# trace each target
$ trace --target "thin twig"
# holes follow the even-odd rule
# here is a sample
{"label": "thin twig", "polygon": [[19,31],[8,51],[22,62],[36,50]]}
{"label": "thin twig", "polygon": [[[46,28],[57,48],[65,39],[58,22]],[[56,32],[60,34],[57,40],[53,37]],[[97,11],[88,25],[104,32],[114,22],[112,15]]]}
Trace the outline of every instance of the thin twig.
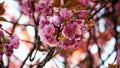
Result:
{"label": "thin twig", "polygon": [[37,65],[37,68],[42,68],[51,58],[52,60],[53,52],[54,54],[55,47],[52,47],[45,58]]}
{"label": "thin twig", "polygon": [[13,34],[10,33],[6,30],[0,27],[0,29],[1,29],[11,36]]}
{"label": "thin twig", "polygon": [[34,44],[33,42],[26,40],[19,39],[21,40],[19,41],[21,41],[29,43]]}
{"label": "thin twig", "polygon": [[[32,12],[32,16],[35,26],[34,28],[35,32],[35,39],[33,48],[32,48],[27,56],[23,62],[21,66],[21,68],[23,68],[24,65],[29,57],[30,57],[30,61],[33,61],[35,57],[35,56],[32,58],[31,59],[32,54],[37,47],[37,51],[40,45],[41,45],[40,40],[40,38],[38,34],[38,29],[37,29],[39,25],[38,21],[36,21],[34,14],[34,9],[35,11],[34,7],[35,9],[34,3],[35,2],[31,1],[31,7],[30,5]],[[36,55],[36,54],[35,53],[35,55]]]}
{"label": "thin twig", "polygon": [[106,62],[115,51],[114,49],[107,57],[104,61],[102,61],[100,65],[97,67],[99,67]]}
{"label": "thin twig", "polygon": [[22,15],[21,13],[20,15],[16,22],[9,22],[13,24],[13,28],[11,32],[13,34],[17,24],[19,23],[17,22],[21,19]]}
{"label": "thin twig", "polygon": [[96,11],[93,13],[91,17],[89,17],[89,20],[94,17],[95,13],[96,14],[103,8],[111,1],[113,0],[110,0],[108,1],[101,7]]}
{"label": "thin twig", "polygon": [[23,67],[29,57],[33,52],[35,48],[34,46],[30,51],[29,53],[23,62],[20,68],[24,68]]}

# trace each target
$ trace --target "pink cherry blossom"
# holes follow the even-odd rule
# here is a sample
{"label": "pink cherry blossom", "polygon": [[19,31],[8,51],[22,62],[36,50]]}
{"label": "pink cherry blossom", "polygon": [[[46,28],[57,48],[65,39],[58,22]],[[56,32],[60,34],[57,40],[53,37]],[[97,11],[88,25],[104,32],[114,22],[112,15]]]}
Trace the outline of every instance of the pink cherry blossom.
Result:
{"label": "pink cherry blossom", "polygon": [[53,36],[45,36],[46,41],[48,44],[48,45],[52,47],[57,46],[57,41],[55,37]]}
{"label": "pink cherry blossom", "polygon": [[4,46],[6,50],[12,50],[14,47],[14,45],[10,44],[5,44],[2,46]]}
{"label": "pink cherry blossom", "polygon": [[48,20],[44,17],[42,16],[40,19],[39,23],[39,27],[42,29],[46,24],[49,24]]}
{"label": "pink cherry blossom", "polygon": [[[31,15],[31,14],[34,8],[34,12],[45,12],[41,14],[44,14],[42,15],[46,14],[47,11],[52,4],[52,0],[42,0],[38,1],[28,0],[17,0],[20,2],[18,2],[20,6],[20,11],[25,14],[27,15]],[[33,2],[34,2],[34,6],[30,4]]]}
{"label": "pink cherry blossom", "polygon": [[47,10],[49,7],[50,6],[52,5],[52,0],[41,0],[35,3],[36,11],[43,11],[43,12]]}
{"label": "pink cherry blossom", "polygon": [[72,16],[72,12],[71,11],[66,9],[67,8],[62,8],[59,13],[61,17],[66,18],[64,19],[68,19]]}
{"label": "pink cherry blossom", "polygon": [[44,35],[50,36],[53,35],[54,31],[55,33],[55,27],[51,24],[47,25],[46,24],[44,28],[43,29]]}
{"label": "pink cherry blossom", "polygon": [[63,36],[64,36],[69,39],[74,39],[75,37],[75,35],[77,24],[73,23],[68,24],[70,23],[68,23],[63,29],[62,32]]}
{"label": "pink cherry blossom", "polygon": [[15,34],[14,33],[11,37],[7,38],[10,43],[8,44],[14,45],[14,47],[16,50],[19,46],[19,39],[17,35]]}
{"label": "pink cherry blossom", "polygon": [[20,7],[20,11],[25,14],[30,15],[32,11],[31,10],[30,5],[30,1],[26,0],[23,0],[19,2]]}
{"label": "pink cherry blossom", "polygon": [[46,0],[42,0],[38,2],[39,3],[34,5],[39,8],[35,9],[38,11],[42,10],[46,10],[45,9],[47,6],[47,1]]}
{"label": "pink cherry blossom", "polygon": [[81,10],[77,11],[76,15],[80,18],[85,18],[85,17],[87,14],[87,10]]}
{"label": "pink cherry blossom", "polygon": [[77,32],[75,33],[79,34],[83,34],[86,33],[88,28],[87,25],[86,26],[83,22],[77,25]]}
{"label": "pink cherry blossom", "polygon": [[52,15],[54,16],[49,17],[51,16],[48,17],[49,22],[54,24],[55,26],[59,27],[60,25],[60,17],[56,15]]}
{"label": "pink cherry blossom", "polygon": [[[15,34],[12,35],[13,40],[10,42],[13,44],[14,44],[14,48],[17,49],[19,46],[19,42],[20,44],[18,36]],[[13,42],[14,42],[14,43],[13,43]]]}
{"label": "pink cherry blossom", "polygon": [[71,49],[73,49],[77,47],[78,46],[76,40],[74,39],[70,40],[66,39],[67,40],[61,41],[59,42],[58,45],[60,47],[64,50]]}
{"label": "pink cherry blossom", "polygon": [[6,50],[6,53],[5,54],[9,57],[13,54],[13,50]]}
{"label": "pink cherry blossom", "polygon": [[86,5],[88,4],[90,0],[78,0],[81,4]]}

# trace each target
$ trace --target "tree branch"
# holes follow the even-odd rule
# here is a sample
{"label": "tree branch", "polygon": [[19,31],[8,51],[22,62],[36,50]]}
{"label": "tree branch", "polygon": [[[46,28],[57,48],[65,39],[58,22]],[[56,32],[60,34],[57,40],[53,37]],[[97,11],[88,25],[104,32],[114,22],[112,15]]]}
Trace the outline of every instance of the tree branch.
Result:
{"label": "tree branch", "polygon": [[89,20],[94,17],[95,13],[96,14],[103,8],[111,1],[113,0],[110,0],[105,3],[105,4],[92,14],[92,16],[88,18]]}
{"label": "tree branch", "polygon": [[50,48],[50,50],[47,55],[37,66],[37,68],[41,68],[51,59],[52,59],[53,54],[55,49],[55,47],[51,47],[53,48]]}
{"label": "tree branch", "polygon": [[[31,7],[30,5],[32,12],[32,17],[35,25],[34,30],[35,28],[35,39],[33,48],[32,48],[27,56],[23,62],[21,66],[21,68],[23,67],[29,57],[30,57],[30,61],[33,61],[35,57],[35,56],[32,58],[31,59],[32,54],[37,47],[37,51],[40,45],[41,45],[40,38],[38,34],[38,29],[37,29],[39,25],[38,21],[36,21],[34,14],[34,9],[35,11],[34,7],[35,9],[34,2],[35,1],[31,1]],[[35,53],[35,55],[36,55],[36,54]]]}

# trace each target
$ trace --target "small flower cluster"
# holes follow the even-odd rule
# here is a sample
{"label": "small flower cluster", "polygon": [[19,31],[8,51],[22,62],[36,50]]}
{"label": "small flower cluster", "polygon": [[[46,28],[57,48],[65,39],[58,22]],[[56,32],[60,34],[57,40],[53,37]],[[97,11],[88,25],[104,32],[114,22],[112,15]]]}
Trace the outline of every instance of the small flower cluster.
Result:
{"label": "small flower cluster", "polygon": [[[20,10],[23,14],[30,15],[31,15],[32,11],[36,12],[46,12],[46,9],[47,11],[49,7],[50,9],[52,2],[52,0],[17,0],[20,2],[18,2],[20,6],[20,8],[19,6]],[[45,14],[46,13],[44,13],[44,14]]]}
{"label": "small flower cluster", "polygon": [[83,35],[87,30],[87,25],[86,27],[84,18],[86,17],[87,11],[88,10],[81,10],[74,12],[71,11],[73,10],[69,10],[66,8],[60,8],[59,10],[52,15],[50,16],[51,15],[47,16],[42,16],[41,15],[39,24],[40,28],[40,36],[42,41],[45,42],[46,45],[53,46],[57,46],[65,50],[68,49],[74,48],[78,47],[80,42]]}
{"label": "small flower cluster", "polygon": [[15,34],[13,34],[13,35],[9,37],[5,37],[3,32],[4,31],[0,30],[0,62],[2,60],[3,54],[7,54],[5,55],[9,57],[12,55],[13,51],[13,49],[17,49],[19,46],[19,39],[17,35]]}

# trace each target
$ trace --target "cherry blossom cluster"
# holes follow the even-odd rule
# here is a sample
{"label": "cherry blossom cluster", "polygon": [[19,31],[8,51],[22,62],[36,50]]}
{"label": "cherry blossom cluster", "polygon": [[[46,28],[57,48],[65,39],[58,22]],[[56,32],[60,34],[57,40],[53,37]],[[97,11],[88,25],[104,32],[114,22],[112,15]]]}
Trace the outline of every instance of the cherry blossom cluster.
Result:
{"label": "cherry blossom cluster", "polygon": [[[24,14],[29,15],[31,15],[32,11],[36,12],[34,13],[40,12],[44,12],[45,15],[45,11],[47,14],[46,9],[47,11],[50,7],[51,9],[52,0],[19,0],[21,1],[17,0],[20,2],[18,2],[20,7],[20,11]],[[33,6],[33,4],[34,4],[34,5]]]}
{"label": "cherry blossom cluster", "polygon": [[[40,26],[40,35],[42,42],[46,45],[53,46],[51,47],[56,46],[57,46],[65,50],[70,49],[72,49],[78,47],[80,44],[81,39],[83,35],[87,30],[87,25],[85,23],[84,17],[85,19],[87,12],[86,10],[81,10],[74,12],[71,10],[66,9],[68,8],[61,8],[59,9],[57,10],[59,11],[54,10],[53,9],[53,15],[43,16],[40,17],[39,28]],[[54,12],[55,11],[55,14]]]}
{"label": "cherry blossom cluster", "polygon": [[[64,7],[54,7],[52,6],[53,0],[38,0],[34,1],[30,0],[24,0],[24,1],[22,0],[20,3],[20,8],[22,8],[21,11],[22,12],[25,14],[31,15],[34,10],[34,14],[40,13],[42,15],[39,18],[39,33],[41,40],[42,41],[44,45],[55,46],[59,47],[65,50],[68,49],[75,48],[79,46],[79,42],[80,42],[83,35],[87,30],[87,25],[85,23],[85,18],[87,14],[87,10],[78,10],[76,11],[72,10],[68,10],[68,8]],[[87,2],[83,0],[79,0],[78,2],[80,2],[84,5],[88,3]]]}
{"label": "cherry blossom cluster", "polygon": [[9,57],[13,54],[14,50],[12,49],[17,49],[19,46],[19,39],[17,35],[15,34],[14,34],[9,37],[4,36],[4,34],[2,30],[0,30],[0,62],[2,60],[3,54],[7,54],[5,55]]}
{"label": "cherry blossom cluster", "polygon": [[[43,39],[41,40],[47,42],[48,45],[53,46],[58,46],[62,48],[62,49],[66,49],[75,48],[79,46],[79,43],[83,35],[87,30],[87,27],[84,22],[85,22],[84,18],[87,12],[86,10],[80,10],[73,14],[71,10],[67,10],[66,8],[61,8],[59,12],[57,13],[59,14],[54,14],[51,16],[41,17],[39,24],[40,26],[40,37]],[[58,31],[59,32],[60,32],[58,37],[57,34],[58,36]],[[74,16],[76,17],[73,17]]]}

